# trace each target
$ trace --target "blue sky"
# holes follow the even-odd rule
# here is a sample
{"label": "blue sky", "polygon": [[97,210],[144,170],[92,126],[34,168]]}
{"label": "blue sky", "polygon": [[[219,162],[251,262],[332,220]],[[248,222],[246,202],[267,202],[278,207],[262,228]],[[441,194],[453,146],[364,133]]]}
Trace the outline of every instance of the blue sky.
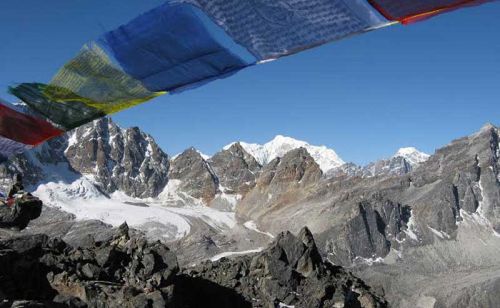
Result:
{"label": "blue sky", "polygon": [[[231,77],[182,94],[162,97],[114,116],[114,120],[124,127],[137,126],[153,136],[168,154],[176,154],[191,145],[208,154],[212,154],[226,144],[236,140],[264,143],[280,133],[316,144],[323,144],[335,149],[344,160],[363,163],[391,155],[400,147],[411,145],[429,153],[454,139],[474,132],[487,122],[500,123],[500,1],[470,9],[461,10],[410,26],[395,26],[330,44],[267,64],[250,68]],[[46,0],[0,0],[0,96],[13,101],[6,93],[7,86],[15,83],[36,81],[45,82],[88,41],[164,1],[158,0]]]}

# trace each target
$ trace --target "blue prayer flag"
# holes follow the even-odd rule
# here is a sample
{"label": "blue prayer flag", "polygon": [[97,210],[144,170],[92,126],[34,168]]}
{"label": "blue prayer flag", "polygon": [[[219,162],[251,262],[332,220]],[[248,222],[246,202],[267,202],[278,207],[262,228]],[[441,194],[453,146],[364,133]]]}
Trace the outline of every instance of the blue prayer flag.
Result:
{"label": "blue prayer flag", "polygon": [[215,22],[225,29],[230,36],[238,43],[244,46],[260,60],[267,60],[294,53],[376,27],[388,23],[380,14],[364,0],[270,0],[180,0],[196,5],[206,12]]}
{"label": "blue prayer flag", "polygon": [[142,82],[147,89],[154,92],[165,91],[172,91],[187,86],[200,85],[207,81],[226,76],[250,65],[241,58],[226,48],[213,37],[198,15],[200,11],[192,5],[180,3],[167,3],[140,16],[129,23],[105,34],[101,41],[105,44],[124,71],[136,79]]}

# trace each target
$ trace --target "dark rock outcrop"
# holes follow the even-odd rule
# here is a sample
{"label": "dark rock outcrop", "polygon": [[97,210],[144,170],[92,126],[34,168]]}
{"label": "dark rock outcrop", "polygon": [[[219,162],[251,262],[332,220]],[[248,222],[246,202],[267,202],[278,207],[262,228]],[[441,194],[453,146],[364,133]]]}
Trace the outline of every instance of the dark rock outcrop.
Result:
{"label": "dark rock outcrop", "polygon": [[283,304],[299,307],[333,307],[337,305],[349,307],[384,307],[388,304],[361,281],[339,267],[323,262],[309,229],[303,229],[297,238],[289,232],[281,234],[270,248],[252,257],[242,257],[232,260],[224,258],[214,263],[208,262],[180,272],[175,254],[159,242],[152,243],[129,231],[125,224],[114,230],[112,235],[103,240],[94,240],[89,246],[73,248],[58,238],[51,238],[46,235],[27,235],[0,240],[0,293],[1,307],[218,307],[278,307]]}
{"label": "dark rock outcrop", "polygon": [[[299,307],[385,307],[387,304],[383,298],[378,296],[360,280],[348,273],[343,269],[322,260],[311,233],[305,228],[296,236],[288,232],[281,233],[270,247],[264,251],[253,256],[242,257],[232,260],[225,258],[215,262],[206,262],[198,266],[184,271],[184,277],[207,280],[211,282],[236,291],[244,302],[240,307],[287,307],[283,305]],[[186,303],[193,304],[202,303],[207,298],[188,298]],[[200,285],[198,290],[203,294],[207,294],[209,289]]]}
{"label": "dark rock outcrop", "polygon": [[358,258],[371,259],[380,256],[386,256],[389,252],[391,247],[397,249],[399,245],[407,236],[405,232],[408,228],[408,223],[411,216],[411,211],[409,207],[398,204],[386,198],[380,194],[374,194],[365,200],[360,202],[352,210],[351,218],[344,224],[329,231],[326,237],[325,249],[329,254],[330,260],[338,264],[348,264],[354,261]]}
{"label": "dark rock outcrop", "polygon": [[42,203],[39,199],[28,194],[26,194],[21,197],[14,199],[10,205],[2,202],[0,205],[0,228],[10,228],[23,229],[27,226],[30,221],[35,219],[39,217],[41,213],[42,209]]}
{"label": "dark rock outcrop", "polygon": [[123,225],[115,231],[114,236],[103,242],[95,242],[93,246],[85,248],[73,248],[57,238],[50,238],[45,235],[28,235],[0,241],[0,270],[2,278],[0,282],[0,298],[5,301],[27,300],[49,307],[58,304],[65,307],[164,307],[167,290],[161,290],[172,284],[178,269],[176,255],[160,242],[149,243],[142,237],[129,237],[128,227]]}

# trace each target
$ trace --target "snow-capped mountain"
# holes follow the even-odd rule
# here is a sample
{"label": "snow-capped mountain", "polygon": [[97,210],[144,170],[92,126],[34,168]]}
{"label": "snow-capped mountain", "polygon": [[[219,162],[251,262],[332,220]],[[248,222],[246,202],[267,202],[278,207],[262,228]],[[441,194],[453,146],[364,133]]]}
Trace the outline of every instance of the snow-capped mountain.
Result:
{"label": "snow-capped mountain", "polygon": [[399,157],[403,157],[408,163],[414,167],[415,167],[429,159],[430,155],[420,151],[413,147],[406,147],[398,150],[396,154],[392,158]]}
{"label": "snow-capped mountain", "polygon": [[25,184],[36,186],[41,183],[52,182],[68,182],[68,178],[72,180],[84,176],[91,179],[101,192],[105,194],[110,194],[118,191],[132,197],[143,198],[156,197],[162,190],[168,182],[169,158],[158,146],[152,137],[142,132],[137,128],[122,129],[109,118],[103,118],[76,129],[58,138],[53,139],[39,147],[14,159],[9,164],[0,166],[0,176],[8,178],[15,172],[19,172],[25,175]]}
{"label": "snow-capped mountain", "polygon": [[[280,135],[277,135],[274,139],[263,145],[243,142],[239,142],[244,149],[258,161],[261,165],[265,165],[278,157],[282,157],[292,150],[300,148],[305,148],[314,159],[324,173],[325,173],[332,169],[339,167],[345,163],[337,154],[334,150],[330,149],[325,146],[313,146],[304,141],[298,140]],[[225,146],[224,149],[229,149],[234,143]]]}
{"label": "snow-capped mountain", "polygon": [[413,147],[406,147],[398,150],[391,158],[377,161],[364,166],[361,170],[362,176],[367,177],[385,175],[402,175],[410,172],[417,168],[421,164],[429,159],[430,155],[422,152]]}
{"label": "snow-capped mountain", "polygon": [[[235,211],[244,199],[262,202],[272,201],[276,191],[300,192],[301,187],[320,185],[322,174],[346,165],[333,150],[288,137],[278,136],[266,144],[233,143],[211,157],[207,157],[193,147],[174,157],[170,157],[157,145],[152,137],[135,128],[122,129],[107,117],[90,123],[25,154],[5,166],[0,166],[0,178],[4,179],[5,190],[13,173],[20,172],[24,174],[26,183],[46,204],[59,207],[81,219],[97,219],[115,226],[126,220],[134,227],[164,239],[178,239],[187,234],[186,225],[195,224],[199,230],[200,222],[211,229],[226,229],[234,224]],[[351,165],[349,176],[368,170],[370,175],[388,175],[403,174],[412,169],[411,162],[422,162],[428,156],[413,149],[402,149],[391,160],[374,164],[365,170]],[[263,190],[270,191],[265,196],[261,195]]]}
{"label": "snow-capped mountain", "polygon": [[404,148],[400,148],[391,158],[379,160],[368,164],[364,166],[359,166],[353,163],[347,163],[335,168],[331,169],[326,175],[327,178],[341,177],[345,176],[350,177],[354,176],[365,177],[396,175],[404,175],[416,169],[421,164],[429,159],[430,155],[422,152],[413,147],[408,147]]}

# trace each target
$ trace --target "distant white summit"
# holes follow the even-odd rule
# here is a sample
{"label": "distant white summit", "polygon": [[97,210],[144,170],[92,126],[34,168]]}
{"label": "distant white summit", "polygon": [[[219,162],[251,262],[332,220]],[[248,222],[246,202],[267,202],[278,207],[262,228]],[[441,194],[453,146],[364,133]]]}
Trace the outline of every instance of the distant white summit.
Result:
{"label": "distant white summit", "polygon": [[[299,148],[305,148],[318,164],[324,173],[325,173],[346,163],[337,155],[335,151],[324,146],[313,146],[304,141],[297,140],[289,137],[278,135],[271,141],[263,145],[240,142],[241,146],[262,165],[266,164],[278,157],[282,157],[290,151]],[[234,143],[224,146],[225,150],[229,149]]]}
{"label": "distant white summit", "polygon": [[398,157],[402,157],[411,165],[415,167],[429,159],[430,155],[420,151],[413,147],[406,147],[398,150],[396,154],[392,157],[394,158]]}

